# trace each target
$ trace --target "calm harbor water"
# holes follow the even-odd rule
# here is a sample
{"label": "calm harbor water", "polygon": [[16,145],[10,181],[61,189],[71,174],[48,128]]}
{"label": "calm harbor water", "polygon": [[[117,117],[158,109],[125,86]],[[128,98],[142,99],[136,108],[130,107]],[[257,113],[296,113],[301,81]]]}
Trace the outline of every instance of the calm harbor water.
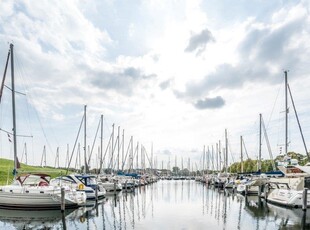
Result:
{"label": "calm harbor water", "polygon": [[59,211],[18,211],[0,210],[0,229],[119,229],[162,229],[186,229],[190,230],[199,229],[246,229],[310,229],[310,209],[305,215],[301,210],[295,209],[288,209],[275,206],[261,202],[255,197],[250,197],[246,198],[228,191],[220,191],[191,180],[172,180],[170,181],[161,181],[144,187],[138,188],[134,192],[128,193],[120,192],[117,196],[111,195],[99,203],[98,205],[90,204],[86,207],[82,207],[76,210],[68,210],[63,214]]}

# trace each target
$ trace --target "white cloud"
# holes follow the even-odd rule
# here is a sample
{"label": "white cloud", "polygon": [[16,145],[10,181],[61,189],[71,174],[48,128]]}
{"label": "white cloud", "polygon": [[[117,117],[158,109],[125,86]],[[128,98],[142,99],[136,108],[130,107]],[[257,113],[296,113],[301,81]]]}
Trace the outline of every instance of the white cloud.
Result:
{"label": "white cloud", "polygon": [[[244,133],[251,133],[251,141],[258,130],[252,128],[260,112],[267,116],[271,113],[276,88],[282,83],[282,69],[291,69],[290,78],[298,102],[303,101],[300,107],[303,119],[308,120],[307,113],[309,109],[305,101],[308,95],[306,86],[298,82],[308,80],[309,28],[308,2],[288,3],[260,3],[259,7],[236,4],[232,7],[236,12],[222,13],[223,3],[210,4],[204,1],[147,1],[119,4],[114,1],[65,1],[59,2],[41,1],[39,5],[26,0],[13,3],[9,1],[1,1],[0,8],[5,10],[0,12],[0,62],[4,63],[7,50],[7,42],[14,40],[18,67],[17,75],[23,75],[32,103],[53,131],[47,131],[47,137],[54,139],[52,133],[57,133],[57,141],[51,140],[52,149],[56,149],[55,145],[64,146],[75,138],[77,128],[81,119],[83,105],[88,103],[89,123],[89,141],[100,114],[104,114],[107,120],[105,139],[109,134],[109,129],[114,122],[126,130],[126,138],[133,134],[135,139],[147,145],[152,142],[158,153],[168,151],[173,155],[190,156],[198,160],[202,151],[191,152],[191,149],[201,149],[204,144],[211,145],[223,138],[224,129],[228,128],[233,149],[238,152],[238,136]],[[218,110],[198,110],[193,106],[197,101],[201,107],[210,106],[210,101],[225,102]],[[277,145],[276,129],[273,127],[273,144]],[[193,51],[199,50],[199,56],[195,52],[184,52],[188,47]],[[209,31],[211,36],[202,36],[202,31]],[[65,136],[55,128],[66,129]],[[307,137],[310,137],[309,127],[305,126]],[[252,153],[256,151],[255,144],[251,144]],[[190,40],[197,35],[204,39]],[[41,152],[43,141],[38,145]],[[299,150],[301,146],[291,146]]]}

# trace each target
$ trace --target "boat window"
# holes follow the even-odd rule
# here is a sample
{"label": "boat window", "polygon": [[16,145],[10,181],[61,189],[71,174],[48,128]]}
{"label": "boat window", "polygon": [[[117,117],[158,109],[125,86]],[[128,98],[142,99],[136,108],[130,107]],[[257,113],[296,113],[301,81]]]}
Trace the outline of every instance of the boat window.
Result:
{"label": "boat window", "polygon": [[23,185],[27,185],[34,186],[38,185],[41,180],[41,178],[39,176],[31,175],[26,178],[25,179],[23,182]]}
{"label": "boat window", "polygon": [[75,183],[75,182],[72,178],[68,176],[69,177],[61,177],[61,180],[66,181],[64,182]]}
{"label": "boat window", "polygon": [[90,185],[91,183],[91,178],[87,177],[89,178],[84,178],[85,182],[85,185]]}
{"label": "boat window", "polygon": [[96,184],[96,182],[95,178],[89,178],[89,184]]}
{"label": "boat window", "polygon": [[82,183],[86,185],[86,184],[85,181],[86,183],[85,178],[78,176],[75,177]]}

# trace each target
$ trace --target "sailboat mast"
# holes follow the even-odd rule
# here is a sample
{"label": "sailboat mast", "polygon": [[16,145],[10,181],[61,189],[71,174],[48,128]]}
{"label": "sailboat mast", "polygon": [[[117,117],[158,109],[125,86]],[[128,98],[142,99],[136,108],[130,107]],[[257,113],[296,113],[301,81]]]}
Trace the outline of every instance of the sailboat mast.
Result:
{"label": "sailboat mast", "polygon": [[228,168],[228,142],[227,133],[227,129],[225,129],[225,172],[227,175],[228,170],[227,172]]}
{"label": "sailboat mast", "polygon": [[222,161],[221,158],[221,142],[220,139],[218,144],[219,152],[219,171],[221,172],[222,171],[222,167],[221,162]]}
{"label": "sailboat mast", "polygon": [[206,155],[207,161],[207,175],[208,175],[210,168],[210,149],[208,145],[208,150]]}
{"label": "sailboat mast", "polygon": [[118,126],[118,130],[117,143],[118,152],[117,159],[117,169],[119,172],[120,166],[119,168],[120,160],[120,126]]}
{"label": "sailboat mast", "polygon": [[218,166],[219,166],[218,162],[219,158],[219,150],[218,143],[216,143],[216,169],[217,173],[219,170]]}
{"label": "sailboat mast", "polygon": [[240,136],[240,143],[241,157],[241,173],[243,173],[243,153],[242,138],[244,137]]}
{"label": "sailboat mast", "polygon": [[284,71],[285,77],[285,154],[287,157],[288,149],[288,96],[287,98],[288,89],[287,84],[288,86],[287,77],[287,71]]}
{"label": "sailboat mast", "polygon": [[99,174],[100,174],[102,169],[103,159],[102,160],[103,154],[103,116],[102,114],[100,118],[101,132],[100,147],[100,159]]}
{"label": "sailboat mast", "polygon": [[11,82],[12,100],[12,105],[13,123],[13,139],[14,157],[14,168],[13,173],[14,177],[16,176],[17,172],[17,143],[16,132],[17,134],[16,127],[16,118],[15,99],[15,92],[14,73],[14,65],[13,44],[10,44],[11,60]]}
{"label": "sailboat mast", "polygon": [[124,171],[124,140],[125,142],[124,136],[124,132],[125,132],[123,128],[122,135],[122,166],[121,170]]}
{"label": "sailboat mast", "polygon": [[87,168],[86,170],[87,166],[87,159],[86,154],[87,156],[86,143],[86,110],[87,106],[85,104],[84,107],[84,171],[85,175],[87,171],[86,172]]}
{"label": "sailboat mast", "polygon": [[205,167],[205,144],[203,147],[203,161],[202,170],[202,174],[204,177]]}
{"label": "sailboat mast", "polygon": [[258,164],[258,170],[260,173],[261,169],[261,155],[262,139],[262,114],[259,114],[260,123],[259,132],[259,149]]}

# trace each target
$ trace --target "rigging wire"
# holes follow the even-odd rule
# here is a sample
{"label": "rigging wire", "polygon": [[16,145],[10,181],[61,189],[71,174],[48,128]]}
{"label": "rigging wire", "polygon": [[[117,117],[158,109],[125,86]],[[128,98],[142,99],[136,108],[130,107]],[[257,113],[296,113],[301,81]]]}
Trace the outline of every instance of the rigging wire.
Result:
{"label": "rigging wire", "polygon": [[249,159],[250,159],[245,145],[244,138],[242,138],[243,146],[248,160]]}
{"label": "rigging wire", "polygon": [[[28,82],[24,76],[27,76],[22,63],[19,59],[18,55],[16,55],[16,65],[18,66],[17,71],[17,76],[22,80],[23,84],[20,85],[23,86],[23,91],[25,92],[29,92],[29,85],[27,84]],[[32,108],[37,119],[44,137],[47,145],[50,151],[53,155],[55,158],[55,155],[53,151],[50,143],[47,137],[47,135],[42,122],[38,113],[38,112],[33,105]],[[31,94],[27,94],[26,98],[25,96],[26,102],[26,107],[28,116],[28,120],[27,118],[29,129],[31,130],[31,134],[33,132],[33,128],[30,121],[30,110],[31,110],[29,105],[34,101],[32,98]],[[34,148],[31,149],[34,151]]]}
{"label": "rigging wire", "polygon": [[69,169],[72,159],[76,146],[76,145],[78,141],[79,136],[82,126],[83,122],[85,119],[85,115],[83,115],[80,125],[78,132],[77,137],[75,141],[75,143],[73,147],[72,154],[71,152],[70,160],[69,160],[66,172],[66,174],[68,173]]}
{"label": "rigging wire", "polygon": [[96,132],[92,146],[89,156],[87,163],[89,166],[90,164],[91,158],[93,151],[96,141],[97,137],[101,122],[101,120],[99,120],[99,121]]}
{"label": "rigging wire", "polygon": [[305,142],[301,126],[299,120],[296,109],[292,94],[290,88],[290,87],[288,84],[288,88],[291,99],[291,102],[293,106],[296,118],[299,128],[302,139],[304,145],[305,151],[308,159],[308,161],[310,157],[309,156],[308,150],[307,149],[306,142]]}
{"label": "rigging wire", "polygon": [[270,159],[272,162],[273,171],[277,170],[276,169],[274,161],[273,156],[271,149],[270,143],[268,137],[266,128],[264,122],[263,117],[262,120],[262,124],[264,132],[264,134],[268,150],[270,157]]}
{"label": "rigging wire", "polygon": [[282,88],[281,84],[278,89],[277,95],[273,105],[272,110],[269,117],[266,127],[267,128],[268,128],[272,118],[272,116],[274,112],[276,104],[277,103],[281,88]]}

